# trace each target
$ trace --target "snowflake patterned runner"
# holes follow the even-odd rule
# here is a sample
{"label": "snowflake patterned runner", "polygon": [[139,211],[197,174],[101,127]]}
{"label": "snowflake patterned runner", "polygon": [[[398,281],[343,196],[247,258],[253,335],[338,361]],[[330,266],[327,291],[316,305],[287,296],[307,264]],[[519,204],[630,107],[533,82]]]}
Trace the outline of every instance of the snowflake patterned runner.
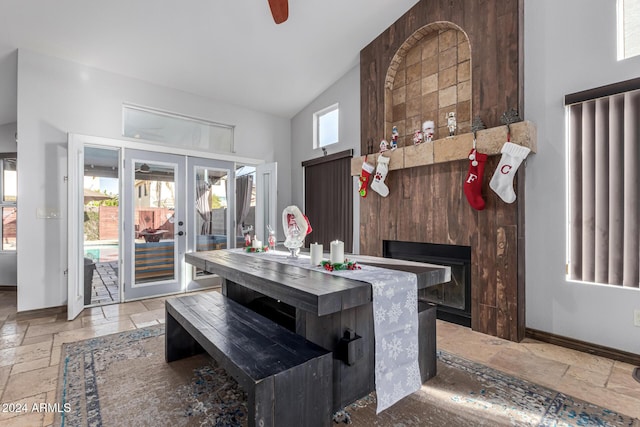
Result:
{"label": "snowflake patterned runner", "polygon": [[379,413],[404,397],[420,389],[421,381],[418,360],[418,326],[417,303],[417,279],[416,274],[382,269],[376,269],[379,271],[365,272],[357,279],[371,282],[373,289],[373,303],[376,365],[375,376],[377,397],[378,397],[377,413]]}
{"label": "snowflake patterned runner", "polygon": [[372,284],[374,323],[375,349],[375,377],[377,400],[377,414],[405,397],[420,389],[421,385],[418,357],[418,321],[417,276],[411,273],[365,265],[361,265],[361,270],[352,270],[330,271],[309,265],[309,258],[303,255],[296,259],[287,258],[288,253],[280,252],[272,252],[259,255],[274,261],[299,267],[342,276]]}

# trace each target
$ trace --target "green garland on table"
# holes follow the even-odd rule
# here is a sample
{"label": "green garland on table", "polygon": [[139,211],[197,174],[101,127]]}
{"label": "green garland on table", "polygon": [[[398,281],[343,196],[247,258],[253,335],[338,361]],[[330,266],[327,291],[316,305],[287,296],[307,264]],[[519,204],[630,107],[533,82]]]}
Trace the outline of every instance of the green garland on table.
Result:
{"label": "green garland on table", "polygon": [[346,258],[344,263],[332,263],[329,261],[322,261],[320,265],[328,271],[354,270],[358,270],[362,268],[354,261],[350,261]]}
{"label": "green garland on table", "polygon": [[261,248],[254,248],[250,246],[246,246],[248,247],[245,247],[245,251],[249,253],[252,253],[267,252],[269,249],[268,245]]}

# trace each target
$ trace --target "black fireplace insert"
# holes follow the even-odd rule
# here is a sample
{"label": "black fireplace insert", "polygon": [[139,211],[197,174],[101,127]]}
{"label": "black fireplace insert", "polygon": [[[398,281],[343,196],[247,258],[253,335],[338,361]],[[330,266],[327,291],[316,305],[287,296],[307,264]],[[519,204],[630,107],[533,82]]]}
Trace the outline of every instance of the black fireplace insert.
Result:
{"label": "black fireplace insert", "polygon": [[451,267],[451,281],[424,289],[419,291],[419,300],[437,304],[437,318],[446,321],[471,327],[471,247],[466,246],[383,240],[383,257],[392,258],[449,266]]}

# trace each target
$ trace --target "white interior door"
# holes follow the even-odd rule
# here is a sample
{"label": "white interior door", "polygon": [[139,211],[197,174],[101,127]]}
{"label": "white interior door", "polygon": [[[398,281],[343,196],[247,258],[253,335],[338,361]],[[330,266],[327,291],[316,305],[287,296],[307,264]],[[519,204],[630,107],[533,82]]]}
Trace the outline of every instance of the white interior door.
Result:
{"label": "white interior door", "polygon": [[272,227],[277,237],[279,218],[277,211],[277,163],[260,164],[256,168],[256,207],[255,211],[256,223],[256,227],[255,231],[257,238],[266,244],[269,235],[268,226]]}
{"label": "white interior door", "polygon": [[68,248],[68,267],[67,271],[68,289],[68,321],[76,318],[84,308],[84,267],[83,244],[84,235],[81,231],[83,222],[83,201],[84,153],[84,147],[83,142],[73,135],[69,135],[68,142],[68,173],[67,177],[68,191],[68,231],[69,235]]}
{"label": "white interior door", "polygon": [[184,261],[188,231],[186,212],[186,156],[136,150],[126,150],[124,165],[124,216],[123,227],[124,261],[123,299],[128,300],[177,293],[185,290]]}

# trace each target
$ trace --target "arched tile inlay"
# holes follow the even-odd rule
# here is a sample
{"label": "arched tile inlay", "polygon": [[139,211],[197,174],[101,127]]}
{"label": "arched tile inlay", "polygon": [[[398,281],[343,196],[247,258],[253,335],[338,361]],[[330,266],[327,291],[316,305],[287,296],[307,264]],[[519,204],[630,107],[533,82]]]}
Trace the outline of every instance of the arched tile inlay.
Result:
{"label": "arched tile inlay", "polygon": [[409,37],[398,50],[392,59],[385,78],[385,138],[390,138],[392,127],[396,126],[400,134],[398,142],[399,147],[411,145],[414,131],[422,128],[422,123],[426,120],[434,120],[436,129],[435,139],[448,136],[446,114],[455,111],[458,125],[456,134],[470,132],[472,118],[471,103],[471,48],[467,34],[458,26],[450,22],[435,22],[422,27]]}

